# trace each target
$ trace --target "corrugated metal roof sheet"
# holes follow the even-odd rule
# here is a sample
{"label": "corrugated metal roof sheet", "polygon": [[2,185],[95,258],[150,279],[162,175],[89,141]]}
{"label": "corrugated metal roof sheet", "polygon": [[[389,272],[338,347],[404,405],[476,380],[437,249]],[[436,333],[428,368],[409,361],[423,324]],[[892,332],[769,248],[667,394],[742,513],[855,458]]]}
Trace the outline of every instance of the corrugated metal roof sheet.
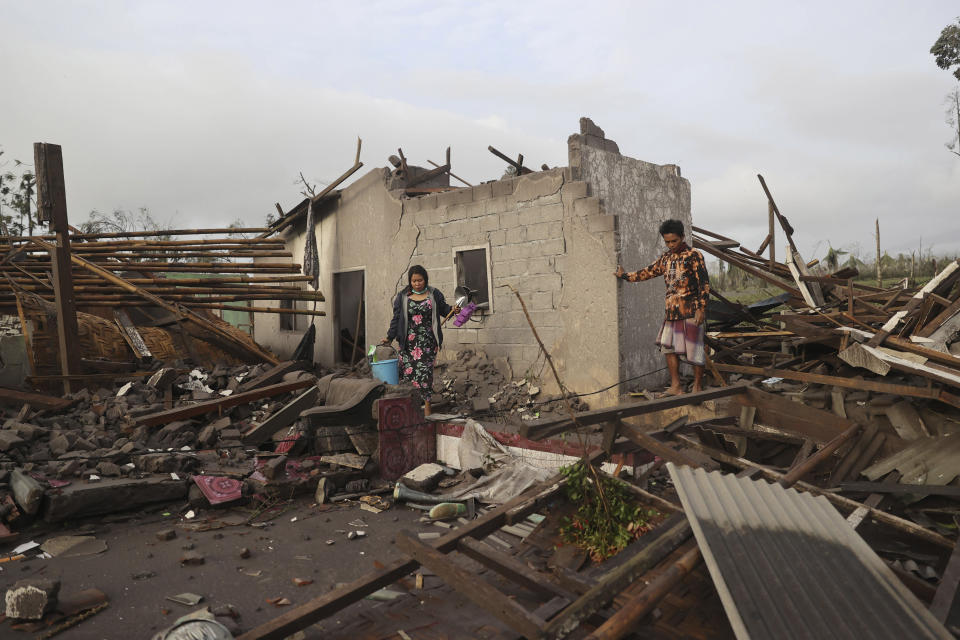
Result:
{"label": "corrugated metal roof sheet", "polygon": [[895,469],[901,472],[900,484],[922,484],[940,486],[945,486],[960,474],[960,434],[948,434],[936,437],[916,439],[907,447],[865,469],[862,474],[870,480],[875,481]]}
{"label": "corrugated metal roof sheet", "polygon": [[928,638],[954,638],[908,590],[827,500],[764,481],[667,464],[700,548],[734,631],[739,639],[839,639],[862,638],[898,640]]}

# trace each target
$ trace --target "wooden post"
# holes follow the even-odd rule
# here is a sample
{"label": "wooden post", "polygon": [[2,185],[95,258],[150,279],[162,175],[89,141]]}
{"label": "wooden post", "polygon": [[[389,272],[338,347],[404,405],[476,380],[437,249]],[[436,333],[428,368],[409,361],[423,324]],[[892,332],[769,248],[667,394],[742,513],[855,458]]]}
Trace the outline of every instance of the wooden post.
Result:
{"label": "wooden post", "polygon": [[65,395],[71,392],[70,376],[80,374],[78,327],[74,295],[68,220],[65,193],[65,186],[61,147],[55,144],[34,143],[38,217],[42,221],[48,221],[56,237],[54,248],[51,254],[59,343],[59,357]]}
{"label": "wooden post", "polygon": [[775,229],[774,225],[775,219],[774,205],[768,198],[768,227],[769,249],[769,268],[772,272],[776,264],[775,251]]}
{"label": "wooden post", "polygon": [[876,248],[876,268],[877,286],[882,288],[881,256],[880,243],[880,236],[879,219],[877,218],[875,222]]}

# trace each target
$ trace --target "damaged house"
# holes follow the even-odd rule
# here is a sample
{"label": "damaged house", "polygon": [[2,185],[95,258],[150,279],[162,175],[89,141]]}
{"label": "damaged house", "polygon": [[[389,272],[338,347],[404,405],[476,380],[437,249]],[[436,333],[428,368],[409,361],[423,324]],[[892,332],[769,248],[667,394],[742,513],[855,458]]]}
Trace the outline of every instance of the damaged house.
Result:
{"label": "damaged house", "polygon": [[[690,185],[676,165],[656,165],[621,154],[617,144],[588,118],[580,119],[580,132],[568,137],[569,166],[533,171],[512,160],[512,171],[501,179],[465,187],[450,186],[449,164],[427,171],[393,157],[398,167],[374,169],[349,186],[315,199],[313,212],[319,257],[319,289],[333,293],[327,316],[315,318],[317,336],[314,356],[325,365],[352,360],[353,337],[359,332],[359,346],[376,343],[387,334],[393,296],[405,285],[408,266],[421,263],[430,273],[430,283],[451,299],[457,285],[476,290],[481,309],[461,328],[445,325],[446,355],[464,349],[483,350],[489,358],[507,358],[515,378],[538,375],[545,363],[511,286],[523,297],[537,330],[572,390],[593,390],[613,386],[601,403],[617,402],[616,381],[644,376],[639,384],[657,384],[666,378],[654,342],[662,313],[663,285],[660,280],[629,288],[611,276],[619,262],[632,269],[648,265],[663,251],[657,229],[662,220],[675,217],[690,226]],[[305,317],[276,315],[257,320],[256,340],[282,357],[290,356],[311,320]],[[278,221],[278,231],[296,260],[305,255],[307,200]]]}

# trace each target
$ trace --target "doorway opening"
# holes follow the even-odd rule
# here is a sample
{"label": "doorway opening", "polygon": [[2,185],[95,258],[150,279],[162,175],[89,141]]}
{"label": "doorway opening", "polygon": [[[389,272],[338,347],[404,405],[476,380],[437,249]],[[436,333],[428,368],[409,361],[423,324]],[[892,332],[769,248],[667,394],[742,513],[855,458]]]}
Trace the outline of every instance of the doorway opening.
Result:
{"label": "doorway opening", "polygon": [[357,362],[365,356],[365,312],[364,297],[365,278],[363,269],[334,273],[334,300],[336,333],[334,350],[337,362],[352,364]]}

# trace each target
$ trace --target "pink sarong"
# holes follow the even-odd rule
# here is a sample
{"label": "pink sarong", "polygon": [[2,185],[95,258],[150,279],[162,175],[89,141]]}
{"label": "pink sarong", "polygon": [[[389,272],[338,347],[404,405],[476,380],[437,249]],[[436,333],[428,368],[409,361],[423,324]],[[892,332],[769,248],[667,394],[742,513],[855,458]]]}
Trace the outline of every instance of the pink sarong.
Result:
{"label": "pink sarong", "polygon": [[676,353],[691,365],[705,366],[705,356],[704,343],[705,329],[704,325],[697,325],[693,318],[678,320],[665,320],[659,333],[656,343],[664,354]]}

